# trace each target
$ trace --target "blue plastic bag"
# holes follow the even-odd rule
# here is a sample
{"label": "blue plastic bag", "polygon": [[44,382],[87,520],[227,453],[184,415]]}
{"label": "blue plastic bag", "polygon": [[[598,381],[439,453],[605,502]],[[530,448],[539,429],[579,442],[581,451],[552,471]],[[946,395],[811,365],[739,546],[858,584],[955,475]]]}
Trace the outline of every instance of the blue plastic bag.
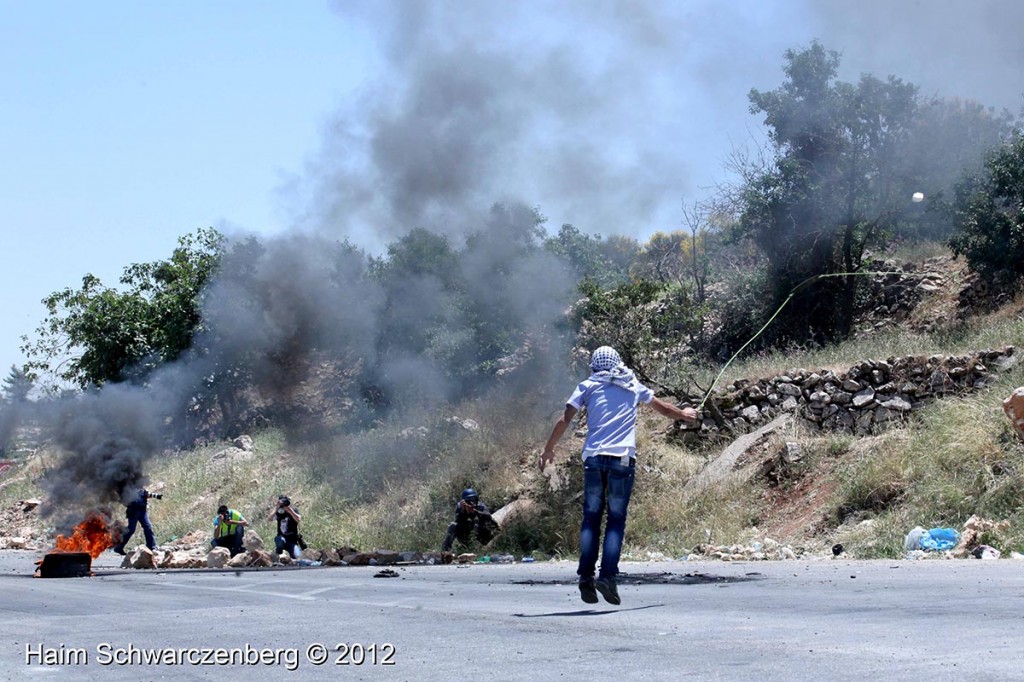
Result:
{"label": "blue plastic bag", "polygon": [[956,546],[959,540],[959,535],[958,531],[952,528],[934,528],[929,530],[920,537],[919,544],[921,549],[931,551],[942,551],[952,549]]}

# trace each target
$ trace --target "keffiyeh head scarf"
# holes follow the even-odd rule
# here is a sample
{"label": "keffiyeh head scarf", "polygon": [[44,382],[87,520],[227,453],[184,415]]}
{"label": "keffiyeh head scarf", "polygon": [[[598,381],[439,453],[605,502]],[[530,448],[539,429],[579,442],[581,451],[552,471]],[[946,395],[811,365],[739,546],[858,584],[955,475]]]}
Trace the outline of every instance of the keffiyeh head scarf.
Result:
{"label": "keffiyeh head scarf", "polygon": [[607,346],[602,346],[593,351],[590,364],[592,372],[590,379],[606,383],[612,383],[635,393],[639,391],[639,383],[632,371],[624,365],[618,353],[614,348]]}
{"label": "keffiyeh head scarf", "polygon": [[609,371],[622,364],[621,358],[614,348],[607,346],[602,346],[593,351],[590,364],[591,369],[596,372],[603,371]]}

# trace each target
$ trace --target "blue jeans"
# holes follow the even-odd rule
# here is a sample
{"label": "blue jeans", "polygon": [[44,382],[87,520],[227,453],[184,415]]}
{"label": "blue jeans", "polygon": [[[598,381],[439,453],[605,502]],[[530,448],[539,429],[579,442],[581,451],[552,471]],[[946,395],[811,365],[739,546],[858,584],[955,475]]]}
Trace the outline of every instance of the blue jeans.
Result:
{"label": "blue jeans", "polygon": [[594,578],[600,542],[602,520],[607,509],[607,523],[601,555],[600,578],[614,578],[617,574],[626,520],[627,510],[635,478],[635,460],[631,458],[628,466],[621,465],[621,458],[601,456],[591,456],[584,461],[584,489],[582,522],[580,534],[580,558],[577,574],[583,578]]}
{"label": "blue jeans", "polygon": [[228,548],[232,557],[243,551],[243,541],[244,527],[240,526],[236,526],[234,533],[218,538],[211,539],[211,545],[213,548],[220,547]]}
{"label": "blue jeans", "polygon": [[123,552],[125,547],[135,531],[138,524],[141,524],[144,534],[147,547],[151,550],[156,550],[156,545],[153,529],[147,512],[140,514],[129,512],[127,515],[128,527],[122,535],[121,542],[116,546]]}
{"label": "blue jeans", "polygon": [[282,551],[287,550],[288,554],[297,560],[301,550],[298,550],[297,543],[298,534],[286,536],[282,534],[278,534],[275,538],[275,549],[278,556]]}

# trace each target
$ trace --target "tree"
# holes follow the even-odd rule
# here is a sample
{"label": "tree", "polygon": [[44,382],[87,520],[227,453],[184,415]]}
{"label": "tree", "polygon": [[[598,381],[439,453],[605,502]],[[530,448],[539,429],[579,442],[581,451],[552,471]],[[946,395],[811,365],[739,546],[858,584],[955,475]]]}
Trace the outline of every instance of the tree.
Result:
{"label": "tree", "polygon": [[464,332],[463,353],[453,359],[469,386],[493,372],[498,360],[514,352],[524,344],[531,320],[549,317],[539,309],[547,296],[555,295],[549,283],[556,280],[559,272],[564,270],[555,257],[541,248],[545,234],[543,226],[546,219],[537,210],[521,205],[493,205],[489,218],[483,227],[469,235],[460,254],[460,274],[465,284],[464,293],[458,302],[459,326]]}
{"label": "tree", "polygon": [[7,377],[3,381],[3,395],[7,402],[16,404],[26,402],[34,384],[32,380],[22,368],[12,365],[11,369]]}
{"label": "tree", "polygon": [[634,239],[623,237],[614,237],[604,241],[600,235],[585,234],[571,224],[564,224],[556,235],[545,240],[545,248],[568,263],[578,279],[587,278],[604,286],[615,286],[628,280],[628,268],[639,248]]}
{"label": "tree", "polygon": [[708,299],[707,290],[711,273],[711,258],[708,243],[713,241],[708,225],[707,213],[702,207],[684,207],[684,220],[688,231],[656,232],[650,237],[638,256],[639,270],[642,275],[652,277],[662,282],[671,283],[691,288],[694,300],[699,306]]}
{"label": "tree", "polygon": [[[679,374],[677,365],[683,362],[693,336],[700,331],[703,311],[694,304],[687,288],[651,279],[637,278],[610,289],[604,289],[586,278],[578,287],[584,298],[574,308],[578,346],[592,349],[602,345],[611,345],[618,350],[624,362],[636,371],[641,378],[652,383],[663,383],[669,373],[674,380]],[[677,386],[671,390],[678,395],[686,393]]]}
{"label": "tree", "polygon": [[[371,373],[375,382],[393,383],[388,380],[394,366],[408,365],[408,358],[426,359],[437,364],[449,377],[457,363],[454,359],[467,353],[468,335],[462,333],[460,318],[460,303],[464,290],[459,253],[446,237],[417,227],[387,246],[387,257],[371,260],[372,275],[383,291],[384,301],[376,334],[376,351]],[[402,400],[418,399],[407,383],[405,391],[397,392]]]}
{"label": "tree", "polygon": [[123,290],[104,286],[100,280],[91,274],[84,275],[80,289],[66,288],[43,299],[48,312],[33,341],[24,335],[22,348],[29,360],[25,367],[32,379],[41,373],[59,381],[74,383],[81,387],[121,381],[143,381],[156,366],[177,359],[190,345],[201,324],[200,310],[202,289],[217,268],[223,247],[223,236],[213,229],[203,229],[179,239],[178,246],[168,260],[132,265],[126,268],[120,280]]}
{"label": "tree", "polygon": [[[773,300],[780,304],[801,281],[817,275],[858,271],[866,249],[896,229],[910,193],[907,178],[897,176],[895,159],[916,113],[916,87],[891,76],[884,81],[865,74],[856,85],[838,81],[839,54],[814,41],[809,49],[785,52],[785,82],[776,91],[750,91],[751,113],[764,115],[774,156],[765,170],[749,177],[740,194],[739,236],[752,236],[768,257]],[[824,281],[795,298],[774,329],[776,339],[825,340],[845,336],[851,329],[858,278],[842,277]]]}
{"label": "tree", "polygon": [[1019,136],[1011,142],[998,149],[990,156],[981,173],[968,174],[956,188],[954,198],[955,220],[958,231],[948,243],[955,254],[965,256],[971,268],[990,281],[1011,283],[1019,280],[1024,274],[1024,137]]}

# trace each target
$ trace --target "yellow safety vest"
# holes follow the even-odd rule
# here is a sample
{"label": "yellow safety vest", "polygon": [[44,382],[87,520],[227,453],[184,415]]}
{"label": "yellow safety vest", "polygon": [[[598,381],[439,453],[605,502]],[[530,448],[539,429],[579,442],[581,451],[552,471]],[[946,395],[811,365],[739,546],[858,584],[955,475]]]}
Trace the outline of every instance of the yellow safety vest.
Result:
{"label": "yellow safety vest", "polygon": [[[219,514],[214,521],[214,525],[219,528],[219,533],[218,537],[223,537],[234,534],[237,528],[236,524],[223,521],[222,517]],[[231,520],[234,521],[242,520],[244,517],[238,512],[232,509],[228,509],[228,514]]]}

